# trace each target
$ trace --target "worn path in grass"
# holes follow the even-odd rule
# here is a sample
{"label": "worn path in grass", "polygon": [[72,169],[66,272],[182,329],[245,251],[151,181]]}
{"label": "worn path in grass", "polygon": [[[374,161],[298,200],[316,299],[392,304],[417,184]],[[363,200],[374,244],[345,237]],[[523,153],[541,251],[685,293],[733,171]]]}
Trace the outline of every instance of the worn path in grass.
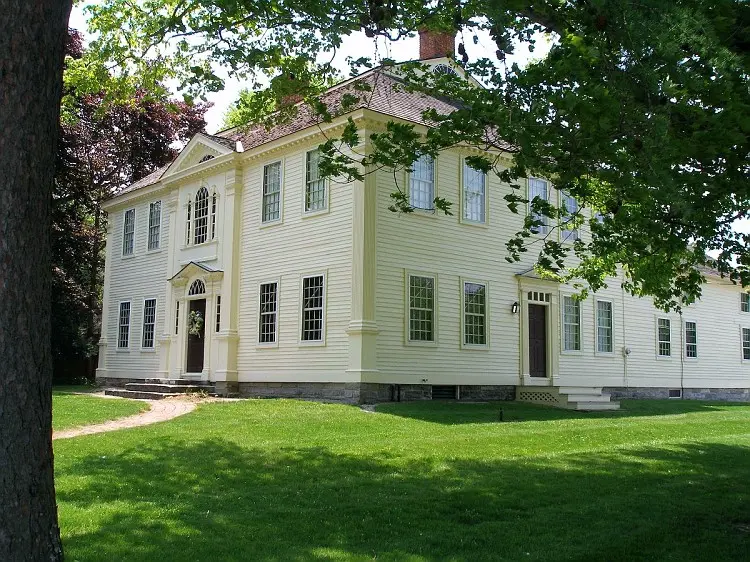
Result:
{"label": "worn path in grass", "polygon": [[53,440],[66,439],[81,436],[143,426],[165,421],[187,414],[195,409],[196,403],[180,400],[170,400],[148,401],[143,400],[148,403],[150,408],[148,411],[131,416],[97,424],[53,432]]}

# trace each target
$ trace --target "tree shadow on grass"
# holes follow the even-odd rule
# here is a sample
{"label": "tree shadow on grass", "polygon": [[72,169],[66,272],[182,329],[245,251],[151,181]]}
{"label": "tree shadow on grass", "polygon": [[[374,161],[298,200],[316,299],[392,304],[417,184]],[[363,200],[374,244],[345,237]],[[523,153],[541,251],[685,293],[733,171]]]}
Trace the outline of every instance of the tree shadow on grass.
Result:
{"label": "tree shadow on grass", "polygon": [[81,561],[128,560],[183,561],[416,560],[738,560],[750,553],[750,535],[741,529],[749,520],[750,447],[704,443],[669,449],[626,450],[607,454],[583,454],[481,461],[466,459],[406,459],[394,453],[366,457],[334,454],[324,448],[245,449],[228,440],[216,439],[188,443],[169,438],[113,454],[81,456],[58,473],[58,498],[68,559]]}
{"label": "tree shadow on grass", "polygon": [[621,410],[609,411],[577,411],[515,401],[500,401],[481,403],[465,403],[453,401],[428,401],[416,402],[384,403],[376,405],[376,411],[402,417],[449,425],[475,423],[523,422],[583,419],[602,419],[674,415],[693,413],[704,413],[743,408],[750,414],[750,404],[744,403],[712,402],[687,400],[621,400]]}

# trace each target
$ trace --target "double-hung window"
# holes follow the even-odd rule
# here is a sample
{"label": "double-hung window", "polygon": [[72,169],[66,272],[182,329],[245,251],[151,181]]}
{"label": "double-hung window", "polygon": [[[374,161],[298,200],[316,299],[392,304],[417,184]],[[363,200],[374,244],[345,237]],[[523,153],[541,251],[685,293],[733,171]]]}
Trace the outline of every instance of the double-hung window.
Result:
{"label": "double-hung window", "polygon": [[746,292],[742,292],[741,295],[741,312],[745,312],[746,313],[750,312],[750,293]]}
{"label": "double-hung window", "polygon": [[218,195],[214,192],[211,199],[211,233],[210,237],[213,241],[216,237],[216,231],[217,209],[217,203]]}
{"label": "double-hung window", "polygon": [[685,356],[688,358],[698,358],[697,349],[697,324],[693,321],[685,321]]}
{"label": "double-hung window", "polygon": [[161,201],[157,201],[150,204],[149,211],[148,243],[148,250],[154,250],[159,249],[160,245],[161,208]]}
{"label": "double-hung window", "polygon": [[743,360],[750,360],[750,328],[742,328],[742,346]]}
{"label": "double-hung window", "polygon": [[[530,203],[536,198],[545,201],[549,201],[549,185],[547,181],[536,178],[529,178],[528,183],[528,198]],[[533,233],[542,234],[547,234],[549,231],[549,218],[540,213],[532,212],[531,214],[533,219],[542,223],[541,225],[535,226],[531,229]]]}
{"label": "double-hung window", "polygon": [[571,296],[563,296],[563,351],[581,351],[581,327],[580,322],[581,318],[580,309],[580,302]]}
{"label": "double-hung window", "polygon": [[324,295],[324,275],[315,275],[302,278],[302,315],[301,340],[305,342],[322,342],[324,339],[324,318],[325,308]]}
{"label": "double-hung window", "polygon": [[262,217],[262,222],[266,223],[279,220],[281,215],[281,162],[276,162],[264,166],[263,177]]}
{"label": "double-hung window", "polygon": [[463,313],[464,317],[463,326],[463,343],[467,346],[487,346],[487,288],[485,284],[472,282],[463,282]]}
{"label": "double-hung window", "polygon": [[130,323],[131,305],[127,300],[126,302],[121,302],[119,307],[118,324],[118,334],[117,345],[118,349],[127,349],[129,345]]}
{"label": "double-hung window", "polygon": [[575,197],[565,194],[563,196],[563,205],[565,209],[565,212],[562,225],[562,240],[565,242],[572,242],[579,239],[579,233],[578,229],[570,228],[572,227],[568,223],[573,220],[574,216],[578,211],[578,203]]}
{"label": "double-hung window", "polygon": [[179,328],[180,310],[180,301],[178,300],[179,301],[175,301],[175,325],[174,332],[176,336],[179,332]]}
{"label": "double-hung window", "polygon": [[671,321],[667,318],[658,318],[657,323],[657,355],[660,357],[671,357]]}
{"label": "double-hung window", "polygon": [[123,238],[122,255],[124,256],[133,255],[134,249],[135,216],[137,210],[133,209],[125,210],[123,224]]}
{"label": "double-hung window", "polygon": [[596,300],[597,338],[597,352],[602,353],[613,353],[613,305],[611,301]]}
{"label": "double-hung window", "polygon": [[435,342],[435,277],[416,275],[408,275],[408,341],[413,342]]}
{"label": "double-hung window", "polygon": [[412,164],[412,170],[409,180],[409,202],[412,207],[417,209],[434,210],[435,186],[435,162],[432,156],[425,154],[415,160]]}
{"label": "double-hung window", "polygon": [[221,295],[217,295],[215,305],[216,305],[215,316],[215,333],[219,333],[221,329]]}
{"label": "double-hung window", "polygon": [[326,187],[326,183],[325,178],[322,178],[319,170],[320,154],[320,149],[315,149],[306,153],[306,173],[305,196],[305,212],[312,212],[325,210],[327,206]]}
{"label": "double-hung window", "polygon": [[272,344],[277,342],[277,330],[278,292],[278,282],[260,284],[259,305],[259,338],[258,340],[260,344]]}
{"label": "double-hung window", "polygon": [[150,349],[154,348],[155,338],[156,307],[157,303],[156,299],[146,299],[144,302],[142,334],[142,348],[146,349]]}
{"label": "double-hung window", "polygon": [[467,221],[479,223],[484,223],[486,219],[486,174],[482,171],[476,170],[464,162],[463,169],[463,219]]}

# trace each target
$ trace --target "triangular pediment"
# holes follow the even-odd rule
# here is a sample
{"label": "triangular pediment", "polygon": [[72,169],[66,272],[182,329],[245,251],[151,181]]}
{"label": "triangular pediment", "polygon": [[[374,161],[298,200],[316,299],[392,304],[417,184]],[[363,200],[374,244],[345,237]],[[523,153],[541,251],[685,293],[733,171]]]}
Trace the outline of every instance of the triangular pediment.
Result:
{"label": "triangular pediment", "polygon": [[199,133],[194,136],[167,169],[162,177],[164,178],[220,156],[234,152],[232,150],[207,136]]}
{"label": "triangular pediment", "polygon": [[223,275],[223,271],[211,267],[205,264],[191,261],[182,267],[174,276],[168,280],[174,283],[185,282],[200,276],[209,279],[220,279]]}

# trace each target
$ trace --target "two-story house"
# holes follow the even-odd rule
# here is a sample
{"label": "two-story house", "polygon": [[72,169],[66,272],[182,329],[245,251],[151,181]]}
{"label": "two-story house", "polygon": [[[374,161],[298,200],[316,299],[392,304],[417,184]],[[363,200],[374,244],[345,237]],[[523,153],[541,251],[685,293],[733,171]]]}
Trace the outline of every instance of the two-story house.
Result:
{"label": "two-story house", "polygon": [[[407,399],[518,399],[588,409],[616,407],[608,395],[750,399],[750,295],[709,272],[703,298],[681,314],[660,312],[647,300],[626,295],[616,278],[603,290],[580,302],[572,298],[574,289],[535,277],[529,264],[507,264],[504,243],[520,228],[522,218],[508,211],[502,196],[509,190],[496,176],[479,173],[464,163],[472,149],[457,148],[415,162],[411,172],[373,171],[362,181],[338,183],[319,176],[317,146],[340,132],[349,116],[357,124],[365,151],[369,134],[394,119],[424,129],[423,110],[451,111],[449,102],[396,88],[400,78],[376,69],[331,88],[321,99],[335,107],[356,81],[368,81],[373,91],[351,110],[326,124],[303,105],[292,121],[268,130],[262,126],[196,135],[171,164],[130,186],[106,203],[109,219],[98,381],[113,386],[156,378],[211,381],[219,394],[298,397],[359,402]],[[439,72],[452,68],[453,36],[423,35],[421,58]],[[396,184],[407,191],[416,212],[402,215],[388,210]],[[529,197],[557,198],[561,195],[543,178],[527,178]],[[438,195],[456,203],[453,217],[432,212],[432,200]],[[556,229],[555,235],[571,239],[588,234]]]}

